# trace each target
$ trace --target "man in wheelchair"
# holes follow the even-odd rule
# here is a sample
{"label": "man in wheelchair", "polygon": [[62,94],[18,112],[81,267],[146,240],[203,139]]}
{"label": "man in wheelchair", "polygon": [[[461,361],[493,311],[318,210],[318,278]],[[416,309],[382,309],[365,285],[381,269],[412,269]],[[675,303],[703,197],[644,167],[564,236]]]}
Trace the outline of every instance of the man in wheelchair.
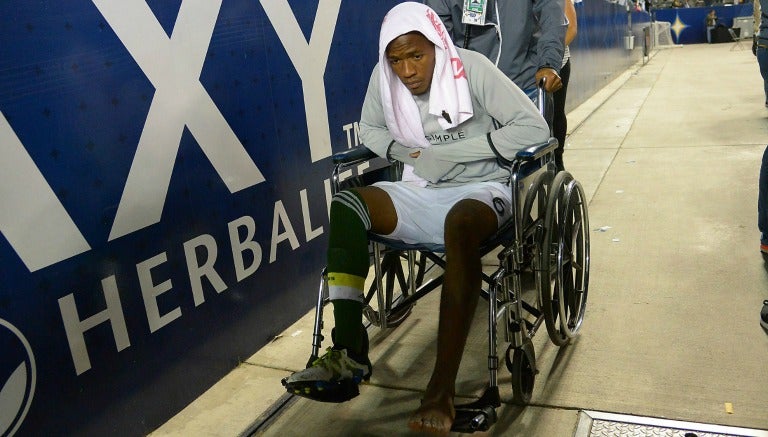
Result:
{"label": "man in wheelchair", "polygon": [[550,129],[530,99],[483,55],[454,47],[435,11],[422,4],[408,1],[395,6],[383,20],[379,44],[379,63],[373,70],[361,114],[360,135],[362,142],[379,156],[405,163],[402,181],[380,183],[338,192],[331,202],[327,274],[330,298],[334,313],[333,347],[306,369],[282,380],[289,392],[328,402],[327,391],[342,393],[331,401],[340,402],[356,396],[358,383],[369,379],[373,368],[367,356],[368,340],[362,321],[364,284],[369,268],[368,232],[407,243],[431,243],[444,247],[447,262],[441,295],[436,361],[420,407],[409,420],[410,429],[447,434],[455,417],[454,397],[457,374],[481,288],[481,245],[510,215],[511,189],[507,184],[510,172],[499,164],[498,158],[511,159],[520,148],[549,140]]}

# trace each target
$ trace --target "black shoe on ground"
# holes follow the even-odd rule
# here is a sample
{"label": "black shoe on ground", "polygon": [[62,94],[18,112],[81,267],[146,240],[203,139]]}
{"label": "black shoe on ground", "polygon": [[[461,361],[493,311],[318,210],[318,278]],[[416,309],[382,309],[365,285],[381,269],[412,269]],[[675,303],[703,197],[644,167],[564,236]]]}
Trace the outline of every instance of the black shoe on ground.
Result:
{"label": "black shoe on ground", "polygon": [[367,333],[363,327],[364,336],[363,347],[363,353],[359,355],[352,354],[346,349],[335,346],[327,348],[326,353],[312,362],[306,369],[294,373],[288,377],[283,379],[282,383],[289,393],[322,402],[341,403],[356,397],[359,393],[359,384],[370,379],[372,372],[372,366],[368,357],[368,340]]}

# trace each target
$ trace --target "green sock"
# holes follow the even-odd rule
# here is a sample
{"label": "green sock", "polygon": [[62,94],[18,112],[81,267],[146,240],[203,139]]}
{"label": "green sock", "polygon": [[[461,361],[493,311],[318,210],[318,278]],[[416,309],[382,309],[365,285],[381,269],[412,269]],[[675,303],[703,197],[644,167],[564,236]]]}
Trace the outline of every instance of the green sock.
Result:
{"label": "green sock", "polygon": [[362,325],[363,291],[369,265],[367,230],[371,228],[367,207],[361,197],[355,191],[343,191],[336,194],[331,202],[328,256],[328,274],[329,296],[334,306],[335,328],[335,342],[337,346],[346,348],[361,355],[363,343]]}
{"label": "green sock", "polygon": [[363,307],[362,303],[354,300],[338,299],[332,301],[335,321],[335,346],[347,349],[351,351],[356,355],[362,354],[363,345],[362,328],[362,311]]}

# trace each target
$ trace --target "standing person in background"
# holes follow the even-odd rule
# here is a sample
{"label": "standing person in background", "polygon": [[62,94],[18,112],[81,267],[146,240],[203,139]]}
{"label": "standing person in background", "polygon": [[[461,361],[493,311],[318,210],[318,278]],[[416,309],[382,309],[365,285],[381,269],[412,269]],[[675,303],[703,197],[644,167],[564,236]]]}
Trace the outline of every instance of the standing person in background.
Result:
{"label": "standing person in background", "polygon": [[[754,0],[753,12],[754,16],[754,31],[752,51],[757,58],[761,75],[763,79],[764,91],[764,104],[768,109],[768,15],[765,13],[768,12],[768,1],[764,0]],[[768,235],[768,228],[764,231]]]}
{"label": "standing person in background", "polygon": [[[768,109],[768,14],[768,0],[754,0],[753,12],[755,19],[752,51],[757,58],[763,82],[765,105]],[[758,196],[758,228],[761,233],[760,244],[760,249],[766,263],[768,260],[768,147],[766,147],[762,159],[759,177]],[[760,316],[761,325],[768,333],[768,300],[764,300]]]}
{"label": "standing person in background", "polygon": [[711,44],[711,32],[715,27],[717,23],[717,16],[714,9],[711,9],[705,19],[706,29],[707,35],[707,42]]}
{"label": "standing person in background", "polygon": [[[758,228],[761,233],[760,245],[760,249],[765,262],[768,263],[768,147],[765,148],[762,159],[759,177],[758,198]],[[760,316],[760,322],[762,327],[768,332],[768,300],[764,300]]]}
{"label": "standing person in background", "polygon": [[488,0],[482,3],[481,11],[464,10],[464,0],[424,0],[438,15],[445,25],[447,31],[456,46],[479,52],[488,58],[535,102],[537,98],[537,84],[543,77],[545,81],[544,91],[553,93],[562,87],[561,79],[559,75],[563,59],[566,28],[561,0],[526,0],[510,1]]}
{"label": "standing person in background", "polygon": [[575,39],[577,32],[577,18],[573,0],[564,0],[564,12],[568,23],[565,38],[564,58],[560,72],[562,87],[553,94],[553,102],[554,106],[552,126],[553,135],[558,141],[558,147],[555,151],[555,160],[558,170],[564,170],[563,154],[565,145],[565,139],[567,131],[567,119],[565,111],[565,103],[571,68],[569,44]]}

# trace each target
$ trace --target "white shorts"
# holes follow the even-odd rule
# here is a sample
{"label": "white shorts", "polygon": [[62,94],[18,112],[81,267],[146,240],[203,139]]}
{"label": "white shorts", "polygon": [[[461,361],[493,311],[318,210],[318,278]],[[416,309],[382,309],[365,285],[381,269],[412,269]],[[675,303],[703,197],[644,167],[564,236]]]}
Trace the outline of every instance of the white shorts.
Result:
{"label": "white shorts", "polygon": [[511,215],[511,190],[507,185],[497,182],[481,182],[458,186],[439,188],[424,188],[412,184],[400,182],[377,182],[375,186],[387,192],[394,205],[398,219],[395,229],[391,234],[380,236],[391,239],[402,241],[409,244],[424,243],[444,245],[444,222],[449,211],[458,201],[466,199],[474,199],[483,202],[496,212],[498,225],[502,224],[508,220]]}

